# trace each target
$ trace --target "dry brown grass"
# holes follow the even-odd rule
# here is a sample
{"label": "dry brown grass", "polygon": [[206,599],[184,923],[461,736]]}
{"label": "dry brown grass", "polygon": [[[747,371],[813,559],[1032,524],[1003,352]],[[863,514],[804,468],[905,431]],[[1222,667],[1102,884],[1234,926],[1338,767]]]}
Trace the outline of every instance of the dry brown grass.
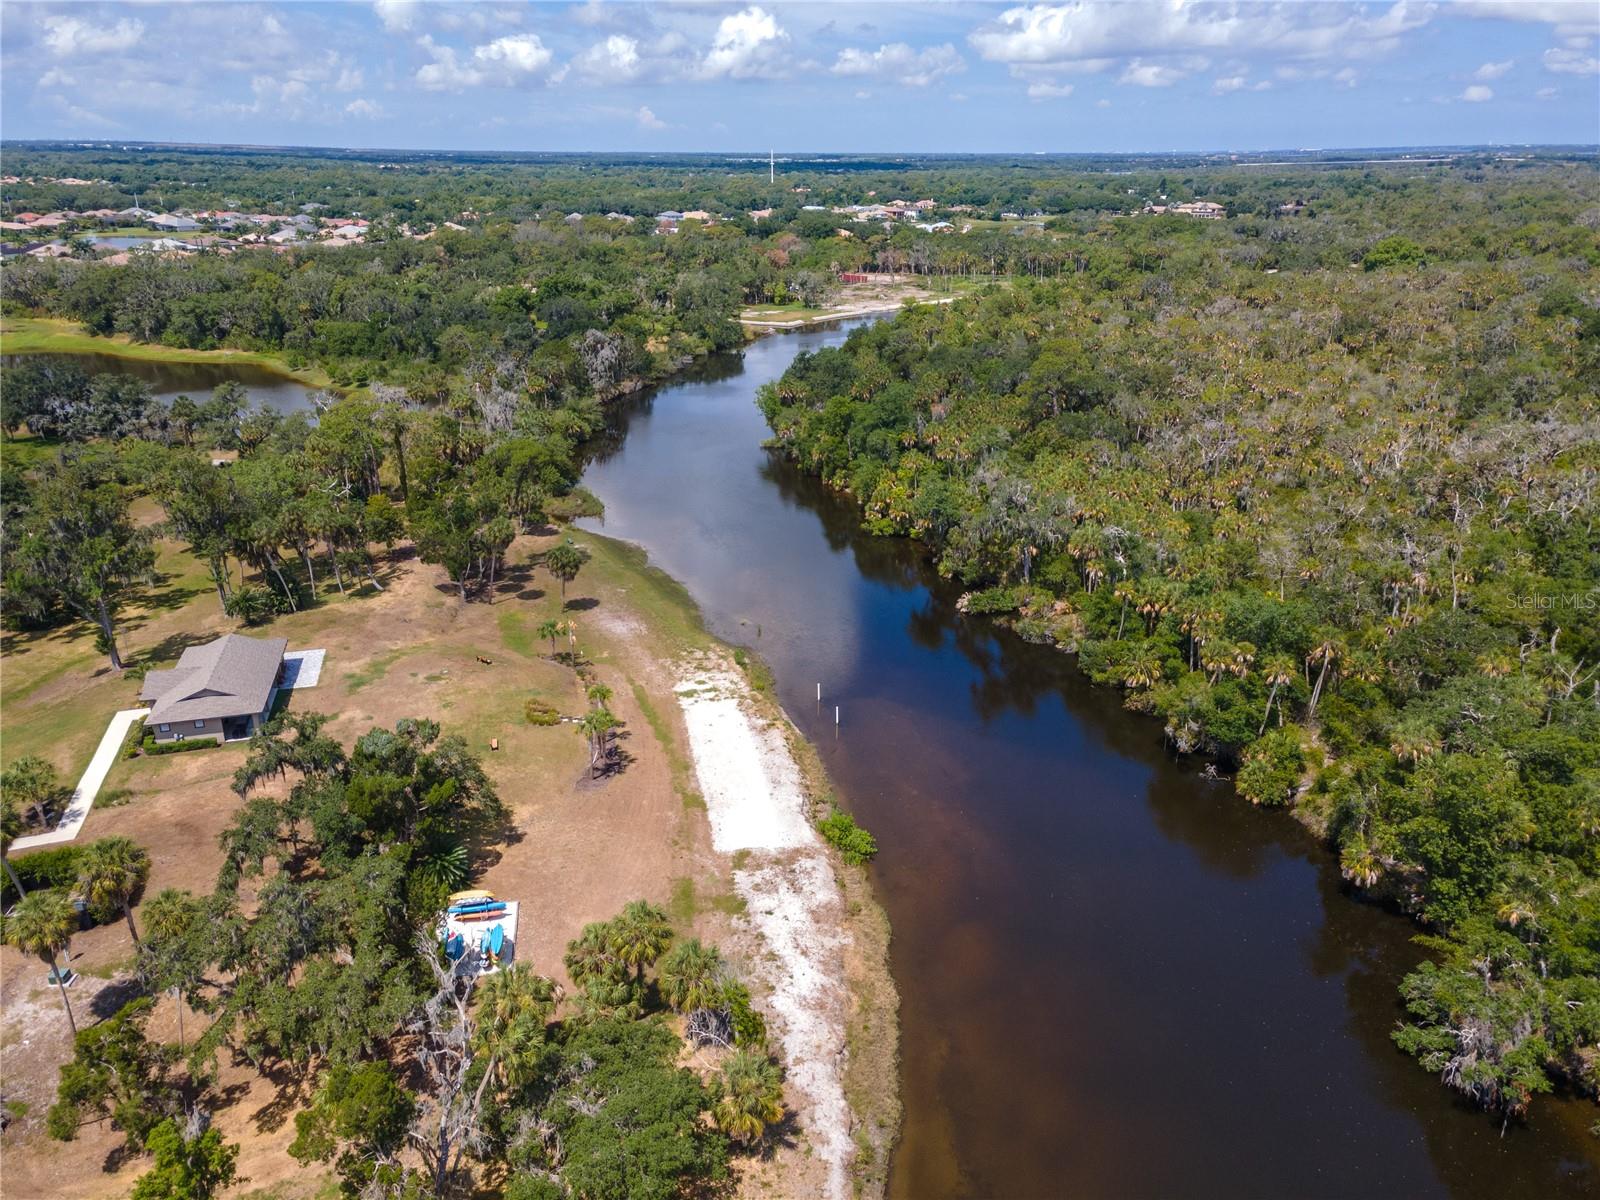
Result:
{"label": "dry brown grass", "polygon": [[[589,782],[584,740],[568,726],[532,727],[521,714],[531,694],[574,714],[585,704],[573,671],[548,659],[532,630],[560,610],[559,585],[532,561],[551,538],[520,538],[492,602],[461,604],[439,570],[402,555],[385,573],[385,592],[324,596],[316,609],[279,618],[260,632],[288,638],[292,649],[324,647],[327,654],[319,687],[294,694],[293,708],[331,713],[330,732],[347,744],[366,730],[410,716],[433,718],[479,753],[514,817],[515,840],[486,849],[478,884],[521,901],[519,956],[538,970],[561,978],[563,947],[590,921],[610,917],[627,901],[641,896],[674,909],[684,933],[725,944],[737,961],[741,927],[727,859],[711,850],[704,811],[695,801],[670,666],[686,652],[711,645],[686,594],[628,546],[584,535],[595,555],[568,592],[582,647],[599,679],[613,688],[628,765],[608,781]],[[0,1049],[6,1099],[26,1102],[29,1112],[4,1135],[6,1198],[124,1196],[144,1162],[101,1170],[120,1137],[104,1126],[89,1127],[70,1145],[48,1141],[42,1130],[59,1066],[71,1053],[64,1019],[35,962],[0,950],[0,1004],[8,1033]],[[118,762],[104,786],[131,792],[125,804],[93,809],[79,840],[126,833],[151,851],[150,895],[166,886],[208,891],[222,862],[216,839],[240,803],[228,785],[245,749],[232,745],[198,753]],[[70,781],[81,771],[111,712],[128,706],[138,688],[103,668],[83,630],[6,636],[0,663],[6,758],[44,752]],[[887,928],[859,873],[844,871],[854,927],[852,1065],[863,1120],[884,1153],[894,1125],[894,989],[886,970]],[[244,1189],[291,1200],[317,1195],[327,1178],[301,1169],[285,1152],[293,1127],[280,1113],[297,1102],[296,1082],[266,1080],[244,1065],[223,1069],[217,1126],[240,1146]],[[183,647],[231,629],[202,570],[184,553],[164,546],[161,584],[128,623],[123,652],[130,661],[169,662]],[[73,995],[86,1009],[103,976],[120,981],[133,953],[127,930],[120,922],[75,937],[71,965],[88,974]],[[809,1163],[802,1144],[747,1165],[746,1195],[770,1194],[763,1180],[782,1180],[782,1194],[806,1195]],[[176,1011],[164,998],[152,1023],[152,1034],[176,1041]]]}

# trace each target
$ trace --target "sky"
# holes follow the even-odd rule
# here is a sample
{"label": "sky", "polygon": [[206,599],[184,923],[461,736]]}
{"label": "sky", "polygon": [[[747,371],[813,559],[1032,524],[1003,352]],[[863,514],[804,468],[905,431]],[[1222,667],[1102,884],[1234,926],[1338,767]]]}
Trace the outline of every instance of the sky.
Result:
{"label": "sky", "polygon": [[727,3],[313,2],[49,3],[6,0],[0,8],[0,135],[8,139],[135,140],[452,150],[886,152],[1050,152],[1284,149],[1453,144],[1600,143],[1600,1],[1515,0],[1211,2],[1179,0],[1013,4],[893,2]]}

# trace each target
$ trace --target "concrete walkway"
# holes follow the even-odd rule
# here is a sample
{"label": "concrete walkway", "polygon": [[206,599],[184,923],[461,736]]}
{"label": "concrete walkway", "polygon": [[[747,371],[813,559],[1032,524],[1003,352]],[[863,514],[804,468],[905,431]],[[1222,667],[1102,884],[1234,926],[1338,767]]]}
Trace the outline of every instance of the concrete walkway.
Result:
{"label": "concrete walkway", "polygon": [[120,710],[113,716],[56,829],[50,832],[14,839],[10,848],[15,851],[67,842],[76,838],[111,767],[117,759],[129,729],[135,721],[148,715],[149,709]]}

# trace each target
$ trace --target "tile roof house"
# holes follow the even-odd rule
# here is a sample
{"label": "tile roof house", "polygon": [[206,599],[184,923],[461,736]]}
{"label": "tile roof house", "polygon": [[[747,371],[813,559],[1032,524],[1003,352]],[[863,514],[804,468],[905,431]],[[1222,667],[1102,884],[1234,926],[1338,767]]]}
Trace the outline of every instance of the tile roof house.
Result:
{"label": "tile roof house", "polygon": [[140,696],[152,705],[144,725],[158,743],[190,737],[214,737],[220,740],[246,737],[257,730],[265,719],[274,689],[278,684],[287,642],[284,638],[258,639],[230,633],[206,645],[186,648],[173,669],[147,673]]}

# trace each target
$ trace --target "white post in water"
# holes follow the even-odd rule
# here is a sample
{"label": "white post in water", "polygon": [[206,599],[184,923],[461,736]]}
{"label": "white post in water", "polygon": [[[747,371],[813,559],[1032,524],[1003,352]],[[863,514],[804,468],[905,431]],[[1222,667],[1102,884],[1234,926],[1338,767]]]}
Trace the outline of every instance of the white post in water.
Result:
{"label": "white post in water", "polygon": [[819,681],[816,686],[816,695],[817,701],[820,705],[821,691],[821,686]]}
{"label": "white post in water", "polygon": [[839,706],[835,706],[835,720],[836,728],[840,723],[840,711]]}

